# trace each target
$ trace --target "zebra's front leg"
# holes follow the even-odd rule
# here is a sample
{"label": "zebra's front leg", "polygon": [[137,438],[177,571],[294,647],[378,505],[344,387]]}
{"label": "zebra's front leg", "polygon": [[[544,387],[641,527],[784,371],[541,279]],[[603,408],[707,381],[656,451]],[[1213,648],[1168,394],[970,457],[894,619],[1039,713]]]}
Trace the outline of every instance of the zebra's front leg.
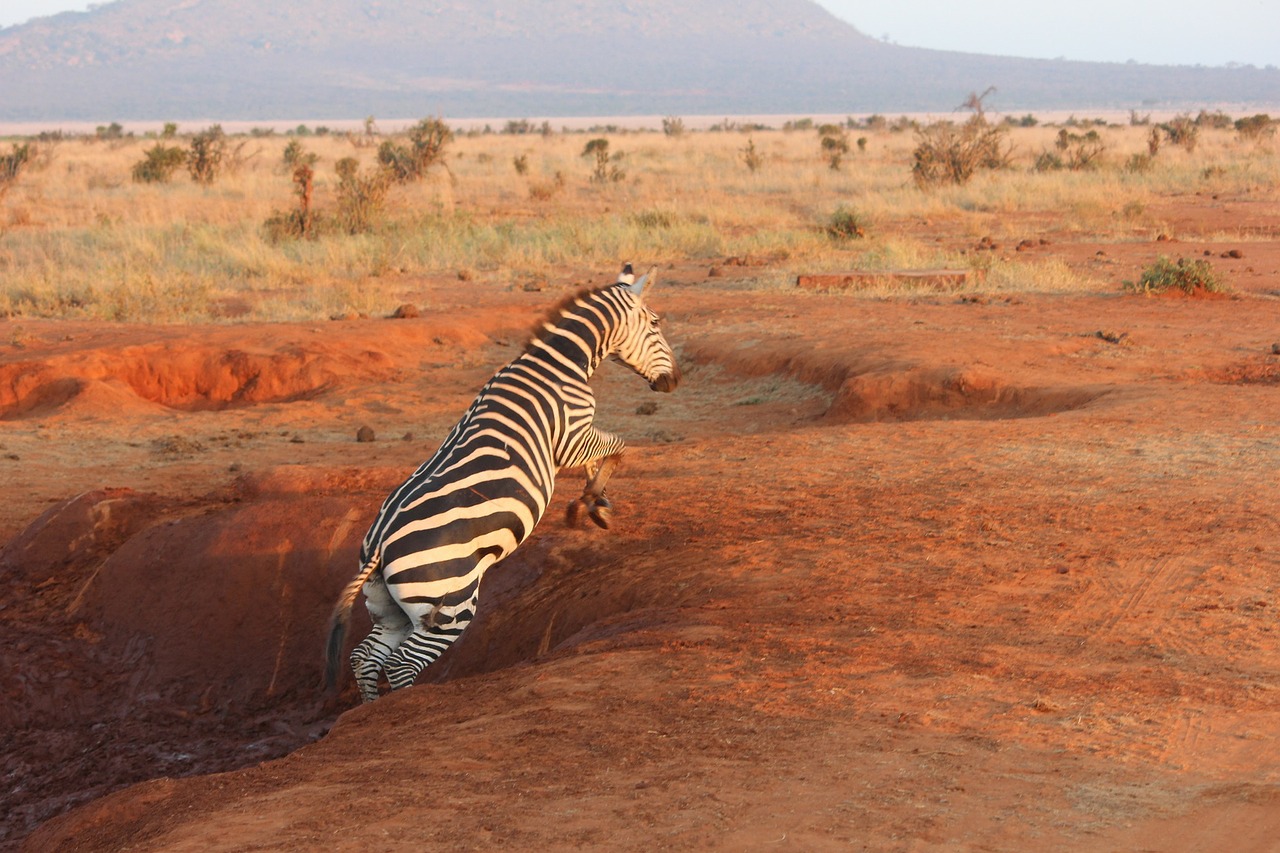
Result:
{"label": "zebra's front leg", "polygon": [[567,512],[567,521],[570,527],[578,527],[584,512],[600,528],[609,529],[612,517],[612,506],[604,494],[605,486],[621,457],[621,451],[587,463],[587,482],[582,496],[570,503]]}

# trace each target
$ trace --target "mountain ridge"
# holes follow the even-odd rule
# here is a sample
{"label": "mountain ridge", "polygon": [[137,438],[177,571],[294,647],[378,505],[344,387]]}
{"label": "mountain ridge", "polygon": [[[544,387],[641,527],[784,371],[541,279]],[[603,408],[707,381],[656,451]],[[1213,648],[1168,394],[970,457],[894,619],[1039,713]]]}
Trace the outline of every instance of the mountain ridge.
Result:
{"label": "mountain ridge", "polygon": [[967,93],[996,86],[1003,109],[1120,108],[1280,100],[1280,70],[1251,68],[1215,69],[1019,59],[900,47],[870,38],[809,0],[703,0],[691,8],[680,0],[474,0],[312,0],[267,6],[246,0],[117,0],[82,13],[64,13],[0,30],[0,120],[184,119],[204,115],[251,119],[296,115],[343,117],[442,114],[458,117],[514,115],[591,115],[923,111],[953,108]]}

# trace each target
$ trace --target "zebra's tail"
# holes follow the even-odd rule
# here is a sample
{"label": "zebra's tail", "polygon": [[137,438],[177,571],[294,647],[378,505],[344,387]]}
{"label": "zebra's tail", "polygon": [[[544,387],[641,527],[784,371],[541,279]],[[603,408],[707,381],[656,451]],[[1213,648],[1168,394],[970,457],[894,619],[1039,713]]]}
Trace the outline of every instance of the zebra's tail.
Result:
{"label": "zebra's tail", "polygon": [[355,600],[361,589],[373,573],[380,567],[381,557],[379,553],[375,553],[361,568],[357,574],[345,587],[336,603],[330,619],[330,628],[326,647],[325,690],[332,692],[337,685],[339,673],[339,663],[345,642],[351,611]]}

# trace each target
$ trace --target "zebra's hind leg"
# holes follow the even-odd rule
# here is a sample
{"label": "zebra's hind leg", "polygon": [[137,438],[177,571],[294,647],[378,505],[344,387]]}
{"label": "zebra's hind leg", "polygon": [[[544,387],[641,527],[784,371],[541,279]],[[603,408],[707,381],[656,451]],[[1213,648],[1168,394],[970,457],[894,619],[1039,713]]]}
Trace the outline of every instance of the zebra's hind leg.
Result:
{"label": "zebra's hind leg", "polygon": [[393,691],[412,685],[418,675],[458,639],[474,618],[478,596],[478,587],[467,602],[453,606],[443,606],[433,609],[412,631],[391,656],[385,666],[388,681]]}
{"label": "zebra's hind leg", "polygon": [[409,617],[392,598],[383,579],[376,575],[364,587],[367,608],[374,627],[365,639],[352,650],[350,661],[363,702],[369,702],[378,698],[378,677],[385,663],[412,630],[412,623]]}

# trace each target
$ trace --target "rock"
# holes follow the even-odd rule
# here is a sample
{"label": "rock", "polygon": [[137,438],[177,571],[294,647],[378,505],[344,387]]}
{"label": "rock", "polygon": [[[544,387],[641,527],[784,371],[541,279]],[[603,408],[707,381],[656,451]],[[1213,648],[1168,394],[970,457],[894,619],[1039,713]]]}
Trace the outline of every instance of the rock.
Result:
{"label": "rock", "polygon": [[376,441],[376,435],[373,429],[367,425],[363,425],[357,430],[356,437],[357,442],[366,443]]}
{"label": "rock", "polygon": [[400,305],[391,316],[392,319],[413,319],[420,317],[420,312],[417,306],[410,303]]}

